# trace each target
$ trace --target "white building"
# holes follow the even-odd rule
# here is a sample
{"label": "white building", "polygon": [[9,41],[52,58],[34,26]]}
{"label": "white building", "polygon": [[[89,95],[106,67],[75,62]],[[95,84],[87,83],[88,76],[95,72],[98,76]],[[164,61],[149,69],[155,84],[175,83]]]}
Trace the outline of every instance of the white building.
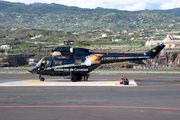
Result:
{"label": "white building", "polygon": [[1,45],[0,49],[1,48],[2,49],[10,49],[10,45]]}

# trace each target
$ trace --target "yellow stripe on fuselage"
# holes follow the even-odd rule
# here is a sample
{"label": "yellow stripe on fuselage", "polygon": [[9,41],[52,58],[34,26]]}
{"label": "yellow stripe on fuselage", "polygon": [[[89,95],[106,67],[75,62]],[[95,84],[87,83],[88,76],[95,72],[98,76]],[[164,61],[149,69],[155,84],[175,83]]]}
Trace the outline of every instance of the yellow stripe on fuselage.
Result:
{"label": "yellow stripe on fuselage", "polygon": [[99,57],[103,55],[101,54],[93,54],[91,57],[91,61],[97,61],[99,59],[97,58],[101,58]]}

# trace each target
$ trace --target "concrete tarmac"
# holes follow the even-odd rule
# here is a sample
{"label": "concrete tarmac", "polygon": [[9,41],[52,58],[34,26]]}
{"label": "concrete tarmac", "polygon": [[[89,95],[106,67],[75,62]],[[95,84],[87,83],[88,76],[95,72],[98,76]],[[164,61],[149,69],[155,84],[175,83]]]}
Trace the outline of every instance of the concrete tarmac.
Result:
{"label": "concrete tarmac", "polygon": [[[180,115],[180,83],[179,74],[92,74],[88,82],[95,81],[105,81],[107,80],[112,81],[116,81],[121,77],[125,76],[130,79],[134,79],[138,86],[125,87],[103,86],[46,86],[13,86],[15,87],[9,86],[0,87],[0,119],[5,120],[10,120],[14,119],[21,120],[38,120],[42,119],[47,120],[68,120],[72,119],[77,120],[108,120],[112,119],[115,120],[119,119],[134,120],[152,120],[156,119],[163,120],[175,120],[179,119]],[[19,81],[38,80],[37,76],[29,74],[0,74],[0,83],[13,82]],[[44,77],[48,80],[43,82],[62,82],[62,81],[48,77]]]}

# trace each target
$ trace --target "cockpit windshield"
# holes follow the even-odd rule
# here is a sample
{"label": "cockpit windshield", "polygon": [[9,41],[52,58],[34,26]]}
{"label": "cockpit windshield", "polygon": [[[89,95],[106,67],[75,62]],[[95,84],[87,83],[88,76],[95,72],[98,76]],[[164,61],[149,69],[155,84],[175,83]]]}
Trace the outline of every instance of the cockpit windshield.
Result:
{"label": "cockpit windshield", "polygon": [[36,66],[39,66],[39,68],[44,58],[42,58],[37,64]]}
{"label": "cockpit windshield", "polygon": [[52,60],[49,60],[49,58],[46,62],[45,68],[53,66],[52,65]]}
{"label": "cockpit windshield", "polygon": [[52,57],[44,57],[46,58],[42,58],[37,64],[37,66],[38,66],[43,69],[48,67],[52,66]]}

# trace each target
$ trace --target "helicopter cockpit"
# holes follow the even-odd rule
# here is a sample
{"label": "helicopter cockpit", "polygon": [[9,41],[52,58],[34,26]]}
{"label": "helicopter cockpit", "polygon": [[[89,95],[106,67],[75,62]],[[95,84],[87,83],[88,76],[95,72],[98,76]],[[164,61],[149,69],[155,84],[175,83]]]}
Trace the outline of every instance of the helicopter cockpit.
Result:
{"label": "helicopter cockpit", "polygon": [[51,67],[53,65],[52,62],[52,57],[45,57],[43,58],[37,63],[37,67],[41,68],[40,69],[40,70],[44,70],[44,68]]}
{"label": "helicopter cockpit", "polygon": [[52,57],[45,57],[41,59],[36,65],[37,66],[34,66],[28,69],[29,72],[36,73],[39,71],[37,70],[43,70],[48,67],[51,67],[53,65],[52,62],[53,61]]}

